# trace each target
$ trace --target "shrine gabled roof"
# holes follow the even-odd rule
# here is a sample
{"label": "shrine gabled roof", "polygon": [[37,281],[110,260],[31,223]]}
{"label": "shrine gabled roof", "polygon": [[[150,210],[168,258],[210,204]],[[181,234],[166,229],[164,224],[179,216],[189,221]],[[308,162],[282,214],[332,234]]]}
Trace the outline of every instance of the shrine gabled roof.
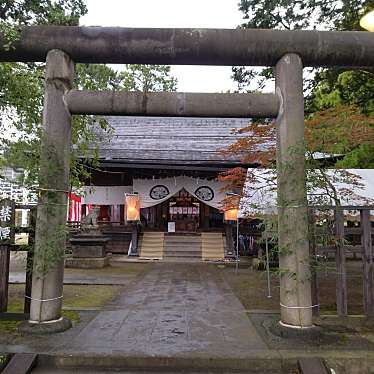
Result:
{"label": "shrine gabled roof", "polygon": [[223,155],[221,150],[232,144],[243,135],[234,133],[234,129],[240,129],[250,124],[250,119],[236,118],[223,118],[147,117],[127,117],[114,116],[106,118],[113,131],[110,140],[101,143],[99,154],[101,160],[121,161],[131,163],[189,164],[193,165],[216,164],[240,164],[240,156],[228,157]]}

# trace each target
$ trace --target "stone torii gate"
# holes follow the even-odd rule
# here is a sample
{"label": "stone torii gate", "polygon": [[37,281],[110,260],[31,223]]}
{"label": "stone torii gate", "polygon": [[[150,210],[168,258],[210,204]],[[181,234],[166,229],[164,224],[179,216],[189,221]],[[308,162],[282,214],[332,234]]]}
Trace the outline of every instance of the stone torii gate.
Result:
{"label": "stone torii gate", "polygon": [[[23,28],[20,37],[11,49],[0,48],[0,61],[46,62],[46,71],[40,182],[41,192],[38,205],[36,239],[36,252],[40,254],[48,247],[55,247],[53,267],[45,267],[43,255],[35,258],[30,319],[24,329],[36,331],[61,331],[70,325],[61,317],[65,236],[59,234],[66,221],[67,192],[69,187],[69,161],[72,114],[97,114],[165,116],[240,117],[277,117],[278,214],[280,268],[288,270],[281,278],[280,297],[281,325],[291,328],[313,328],[309,256],[307,207],[305,180],[303,67],[333,66],[370,67],[374,66],[374,35],[367,32],[330,32],[306,31],[191,29],[147,29],[87,27],[35,26]],[[219,94],[165,93],[84,92],[72,90],[74,63],[166,64],[276,66],[276,92],[272,94]],[[4,38],[0,36],[0,46],[4,45]]]}

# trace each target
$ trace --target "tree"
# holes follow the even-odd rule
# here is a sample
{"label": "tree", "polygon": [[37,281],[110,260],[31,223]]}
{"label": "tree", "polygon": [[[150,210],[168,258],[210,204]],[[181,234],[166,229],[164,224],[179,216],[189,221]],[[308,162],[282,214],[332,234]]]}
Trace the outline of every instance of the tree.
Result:
{"label": "tree", "polygon": [[4,0],[0,6],[0,19],[10,24],[25,25],[33,23],[34,24],[47,24],[70,25],[78,25],[79,18],[88,12],[83,0],[22,0],[18,1],[10,0]]}
{"label": "tree", "polygon": [[[0,63],[0,80],[1,140],[4,147],[0,164],[14,166],[21,166],[27,171],[28,181],[33,184],[36,178],[38,167],[41,114],[44,76],[44,64],[28,63]],[[0,31],[8,38],[6,47],[11,48],[12,41],[18,37],[18,27],[23,25],[38,24],[78,25],[79,18],[88,11],[83,0],[23,0],[19,1],[5,0],[0,6]]]}
{"label": "tree", "polygon": [[[363,116],[371,117],[374,113],[374,69],[366,69],[348,70],[344,68],[334,69],[318,69],[308,74],[309,78],[305,80],[306,108],[307,119],[315,123],[319,119],[330,118],[330,125],[336,120],[330,135],[335,133],[340,123],[346,123],[347,115],[351,115],[350,123],[356,128],[360,127],[360,123],[352,123],[356,120],[367,126],[367,131],[370,132],[373,126],[372,122]],[[239,9],[243,12],[246,22],[240,26],[244,28],[270,28],[291,30],[296,29],[355,30],[360,30],[359,21],[363,14],[374,8],[374,0],[344,0],[340,1],[310,0],[298,0],[294,1],[286,0],[277,1],[269,0],[240,0]],[[339,161],[336,166],[341,167],[360,167],[362,160],[365,167],[374,167],[372,154],[373,146],[370,138],[361,138],[362,143],[356,143],[354,147],[345,147],[346,138],[340,137],[341,143],[335,148],[345,148],[343,161]],[[263,88],[268,80],[274,78],[273,69],[269,68],[259,71],[255,69],[247,69],[243,67],[233,67],[233,77],[238,83],[238,91],[249,91],[255,88]],[[339,112],[342,107],[350,109]]]}
{"label": "tree", "polygon": [[[26,171],[25,178],[21,183],[31,186],[37,184],[39,154],[41,134],[42,108],[43,103],[44,63],[1,63],[0,68],[0,107],[1,113],[0,140],[4,146],[0,161],[0,165],[23,167]],[[176,89],[176,79],[170,76],[170,68],[166,66],[155,66],[127,65],[121,73],[105,65],[85,64],[76,64],[75,87],[90,90],[138,90],[155,91],[160,89],[169,91]],[[17,38],[19,25],[42,24],[71,25],[78,25],[80,17],[86,13],[87,9],[83,0],[25,0],[19,1],[7,0],[0,5],[0,30],[8,36],[10,49],[13,40]],[[101,140],[93,130],[98,123],[102,130],[100,134],[109,135],[111,130],[104,118],[96,116],[73,116],[72,139],[71,176],[73,186],[79,184],[83,177],[87,177],[89,172],[79,160],[87,155],[90,162],[97,166],[98,147]]]}
{"label": "tree", "polygon": [[[264,28],[293,30],[298,29],[312,29],[335,30],[345,31],[348,30],[360,30],[359,21],[362,15],[368,11],[374,8],[374,0],[337,0],[333,1],[319,0],[282,0],[278,1],[268,0],[241,0],[239,3],[239,10],[243,13],[245,21],[240,27],[243,28]],[[262,87],[268,79],[273,77],[272,69],[265,69],[259,72],[255,69],[247,69],[243,67],[233,67],[233,77],[238,83],[238,89],[243,90],[252,89],[258,87]]]}
{"label": "tree", "polygon": [[123,90],[130,91],[139,91],[143,92],[162,91],[175,91],[177,86],[177,82],[176,78],[170,77],[170,66],[156,65],[135,65],[126,65],[125,70],[119,74],[122,81],[120,86]]}

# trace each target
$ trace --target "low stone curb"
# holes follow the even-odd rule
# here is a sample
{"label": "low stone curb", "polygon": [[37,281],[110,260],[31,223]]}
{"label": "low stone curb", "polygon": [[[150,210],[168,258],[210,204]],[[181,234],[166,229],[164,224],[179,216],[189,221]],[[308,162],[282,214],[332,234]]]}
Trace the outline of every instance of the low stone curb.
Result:
{"label": "low stone curb", "polygon": [[147,370],[151,372],[170,371],[191,371],[196,372],[219,371],[226,370],[251,373],[272,373],[289,372],[297,368],[297,361],[301,358],[308,358],[313,357],[325,360],[329,367],[352,368],[357,367],[358,371],[348,371],[353,374],[359,374],[369,373],[366,369],[374,366],[374,352],[370,351],[308,351],[286,350],[251,350],[244,356],[227,357],[215,356],[182,355],[170,357],[132,356],[101,354],[92,353],[58,354],[54,355],[48,354],[39,355],[38,364],[42,366],[63,369],[85,369],[106,370],[110,369],[117,370]]}
{"label": "low stone curb", "polygon": [[161,371],[193,371],[200,372],[230,370],[236,371],[255,372],[253,373],[277,372],[282,370],[282,360],[280,355],[276,351],[261,350],[249,352],[245,357],[224,357],[220,356],[214,357],[210,356],[206,357],[192,356],[155,357],[147,356],[124,356],[119,354],[115,355],[86,354],[44,355],[40,355],[38,363],[42,366],[46,366],[61,369],[85,369],[106,370],[110,369],[115,370],[140,370],[160,372]]}

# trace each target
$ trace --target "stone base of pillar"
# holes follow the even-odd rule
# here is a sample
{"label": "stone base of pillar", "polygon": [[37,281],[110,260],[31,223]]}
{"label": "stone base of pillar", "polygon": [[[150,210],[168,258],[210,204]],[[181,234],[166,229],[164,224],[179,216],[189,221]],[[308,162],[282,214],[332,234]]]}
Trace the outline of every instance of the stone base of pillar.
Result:
{"label": "stone base of pillar", "polygon": [[25,321],[20,324],[18,328],[18,331],[25,334],[33,334],[44,335],[57,333],[65,331],[72,327],[72,324],[70,320],[64,317],[59,318],[61,319],[44,322],[40,322]]}
{"label": "stone base of pillar", "polygon": [[285,324],[280,321],[273,326],[272,331],[274,334],[283,338],[293,338],[308,339],[313,340],[321,338],[322,334],[322,329],[318,326],[313,325],[309,327],[299,327]]}
{"label": "stone base of pillar", "polygon": [[92,269],[96,269],[103,268],[109,265],[109,258],[107,255],[106,257],[102,257],[94,258],[90,257],[86,258],[67,258],[65,261],[65,267],[68,268]]}

